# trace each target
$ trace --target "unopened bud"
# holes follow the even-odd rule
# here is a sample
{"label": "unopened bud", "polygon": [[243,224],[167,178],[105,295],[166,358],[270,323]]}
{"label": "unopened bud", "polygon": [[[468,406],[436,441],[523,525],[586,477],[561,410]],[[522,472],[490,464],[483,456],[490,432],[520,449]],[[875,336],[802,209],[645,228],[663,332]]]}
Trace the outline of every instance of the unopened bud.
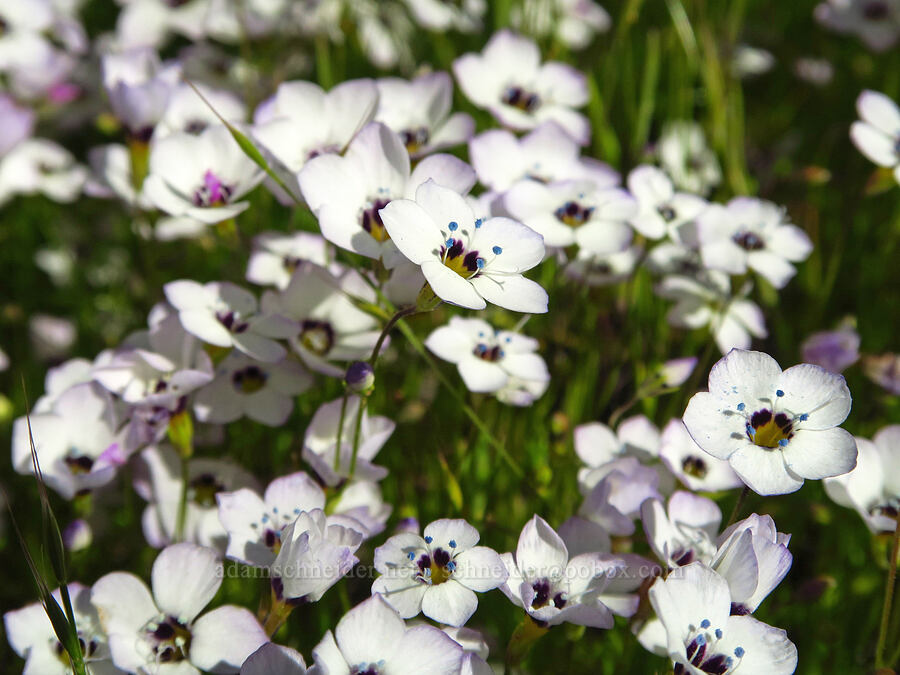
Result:
{"label": "unopened bud", "polygon": [[368,395],[374,390],[375,380],[375,374],[373,368],[368,362],[360,361],[354,361],[348,368],[345,375],[345,382],[347,386],[352,392],[363,395]]}
{"label": "unopened bud", "polygon": [[82,519],[76,519],[67,525],[63,532],[63,541],[65,546],[69,551],[74,552],[88,548],[92,542],[92,528],[86,520]]}

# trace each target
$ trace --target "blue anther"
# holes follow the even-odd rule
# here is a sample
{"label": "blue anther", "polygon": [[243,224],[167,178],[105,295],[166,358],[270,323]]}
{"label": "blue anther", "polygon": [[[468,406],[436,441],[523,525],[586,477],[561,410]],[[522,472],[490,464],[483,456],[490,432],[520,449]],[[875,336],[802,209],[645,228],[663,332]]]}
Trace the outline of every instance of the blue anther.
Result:
{"label": "blue anther", "polygon": [[710,620],[706,619],[704,619],[703,621],[702,619],[700,626],[704,629],[708,628],[711,624]]}
{"label": "blue anther", "polygon": [[450,221],[448,225],[449,230],[452,232],[452,231],[456,231],[458,228],[458,223],[455,221]]}
{"label": "blue anther", "polygon": [[475,225],[476,229],[481,227],[483,223],[483,219],[479,218],[475,220]]}
{"label": "blue anther", "polygon": [[427,544],[429,544],[432,542],[433,538],[429,536],[426,536],[424,539]]}
{"label": "blue anther", "polygon": [[491,247],[494,254],[499,255],[502,253],[502,248],[499,246],[494,245],[496,246]]}
{"label": "blue anther", "polygon": [[485,263],[484,259],[480,257],[476,259],[476,265],[478,269],[483,269],[485,265]]}
{"label": "blue anther", "polygon": [[451,248],[452,247],[454,243],[454,239],[453,238],[449,238],[446,242],[446,246],[447,248]]}
{"label": "blue anther", "polygon": [[456,548],[457,545],[455,540],[450,540],[449,542],[449,546],[452,548]]}
{"label": "blue anther", "polygon": [[742,411],[746,408],[745,403],[742,402],[737,405],[737,409],[738,411]]}
{"label": "blue anther", "polygon": [[799,416],[800,421],[804,421],[808,420],[809,415],[805,413],[804,413]]}
{"label": "blue anther", "polygon": [[780,390],[780,389],[776,391],[776,396],[779,397],[783,397],[784,395],[784,394],[783,390]]}
{"label": "blue anther", "polygon": [[716,629],[715,631],[715,635],[717,639],[721,640],[723,636],[723,631],[720,629]]}
{"label": "blue anther", "polygon": [[735,648],[734,653],[738,658],[743,658],[741,657],[745,654],[745,650],[741,647],[740,646]]}
{"label": "blue anther", "polygon": [[407,554],[408,559],[412,562],[415,558],[415,553],[411,551]]}
{"label": "blue anther", "polygon": [[455,571],[456,567],[456,563],[452,561],[450,561],[446,566],[447,569],[451,572]]}
{"label": "blue anther", "polygon": [[779,446],[782,447],[786,447],[788,444],[788,439],[780,439],[778,442]]}

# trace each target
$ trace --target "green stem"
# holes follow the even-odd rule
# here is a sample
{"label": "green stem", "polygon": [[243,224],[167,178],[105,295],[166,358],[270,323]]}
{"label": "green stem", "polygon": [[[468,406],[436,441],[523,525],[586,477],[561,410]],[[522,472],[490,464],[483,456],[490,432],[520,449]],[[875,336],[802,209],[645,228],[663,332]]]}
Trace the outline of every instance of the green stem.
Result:
{"label": "green stem", "polygon": [[352,479],[354,475],[357,461],[361,432],[361,427],[362,419],[368,399],[360,397],[359,402],[359,407],[357,413],[354,432],[353,446],[349,471],[349,478]]}
{"label": "green stem", "polygon": [[186,522],[188,497],[189,474],[188,457],[181,456],[181,474],[182,482],[174,538],[174,542],[180,542],[184,540],[184,534]]}
{"label": "green stem", "polygon": [[749,487],[745,485],[740,494],[734,506],[728,521],[725,526],[726,529],[736,522],[738,516],[750,491]]}
{"label": "green stem", "polygon": [[395,325],[403,318],[417,313],[418,309],[414,306],[410,306],[396,312],[388,321],[382,331],[374,347],[371,355],[369,361],[374,371],[374,369],[383,344],[388,335]]}
{"label": "green stem", "polygon": [[334,463],[334,469],[336,473],[340,467],[340,462],[341,452],[340,452],[347,405],[349,397],[349,391],[345,390],[343,397],[342,402],[337,433]]}
{"label": "green stem", "polygon": [[887,667],[884,657],[888,632],[888,627],[893,599],[896,580],[898,557],[900,553],[900,518],[898,518],[894,529],[884,601],[877,645],[875,655],[875,661],[876,669]]}

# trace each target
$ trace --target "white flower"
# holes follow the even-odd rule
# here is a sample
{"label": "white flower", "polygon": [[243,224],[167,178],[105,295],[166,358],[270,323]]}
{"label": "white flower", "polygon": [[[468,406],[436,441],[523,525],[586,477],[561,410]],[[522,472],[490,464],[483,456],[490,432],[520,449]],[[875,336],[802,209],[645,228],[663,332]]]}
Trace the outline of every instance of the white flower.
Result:
{"label": "white flower", "polygon": [[511,17],[513,26],[528,34],[538,37],[553,36],[561,42],[574,49],[581,49],[588,46],[596,33],[607,32],[611,25],[611,18],[604,8],[591,0],[525,0],[520,8],[514,6]]}
{"label": "white flower", "polygon": [[666,509],[658,499],[648,499],[641,506],[642,523],[649,545],[658,558],[671,569],[686,565],[698,560],[708,564],[716,554],[717,549],[715,541],[722,515],[718,506],[710,499],[682,491],[676,491],[669,499]]}
{"label": "white flower", "polygon": [[[54,400],[51,406],[43,412],[31,412],[30,424],[36,452],[45,483],[66,499],[71,499],[79,493],[97,488],[111,481],[127,459],[123,434],[118,431],[118,422],[108,393],[97,384],[85,383],[72,386]],[[22,416],[14,422],[12,437],[12,462],[16,472],[27,475],[33,472],[28,420]]]}
{"label": "white flower", "polygon": [[240,675],[307,675],[306,664],[301,654],[294,649],[273,643],[267,642],[248,657],[241,666]]}
{"label": "white flower", "polygon": [[250,357],[267,362],[276,362],[284,358],[287,350],[275,340],[293,337],[298,331],[298,325],[279,315],[257,313],[257,300],[252,293],[229,282],[212,282],[204,285],[191,280],[180,280],[165,284],[164,289],[167,299],[176,308],[180,320],[185,330],[212,345],[225,348],[234,347]]}
{"label": "white flower", "polygon": [[267,487],[263,496],[250,489],[245,488],[232,492],[218,492],[215,497],[218,504],[219,519],[228,533],[228,545],[226,556],[249,565],[266,568],[272,563],[281,547],[281,538],[283,529],[295,521],[301,512],[325,508],[325,493],[305,472],[297,472],[274,480]]}
{"label": "white flower", "polygon": [[425,342],[429,350],[439,357],[456,365],[469,390],[475,392],[495,392],[506,386],[513,377],[527,380],[548,381],[549,375],[545,362],[536,352],[538,341],[510,331],[499,331],[483,320],[452,317],[447,325],[438,328],[429,335]]}
{"label": "white flower", "polygon": [[[183,537],[186,540],[224,552],[228,541],[227,532],[220,521],[216,501],[217,494],[246,488],[257,489],[257,483],[254,477],[235,463],[225,459],[193,458],[187,463],[188,485]],[[147,543],[156,548],[162,548],[175,541],[183,484],[183,470],[180,458],[170,445],[150,446],[140,453],[135,473],[134,488],[148,503],[142,515],[142,527]]]}
{"label": "white flower", "polygon": [[363,534],[364,539],[370,539],[383,531],[392,511],[392,506],[384,501],[379,484],[373,481],[363,481],[355,480],[344,486],[337,498],[329,504],[330,512],[329,518],[334,522],[342,524]]}
{"label": "white flower", "polygon": [[287,358],[274,363],[258,361],[233,351],[216,368],[214,380],[194,394],[194,409],[200,421],[214,423],[228,423],[245,416],[268,426],[276,427],[284,424],[292,411],[295,396],[308,390],[312,385],[312,377],[298,362]]}
{"label": "white flower", "polygon": [[707,491],[711,492],[743,486],[742,481],[734,472],[728,462],[711,456],[698,446],[688,432],[681,419],[671,419],[662,432],[659,450],[659,456],[672,473],[688,488],[695,491]]}
{"label": "white flower", "polygon": [[824,484],[827,493],[836,503],[857,510],[872,532],[886,532],[895,530],[900,508],[900,425],[890,425],[877,432],[872,440],[857,438],[858,456],[857,466],[846,475],[825,479]]}
{"label": "white flower", "polygon": [[895,45],[900,34],[900,3],[896,0],[826,0],[815,7],[814,15],[817,20],[830,29],[840,33],[849,33],[857,35],[869,49],[878,52],[884,52]]}
{"label": "white flower", "polygon": [[108,198],[118,198],[129,206],[151,211],[153,207],[142,191],[136,191],[133,182],[133,169],[128,149],[125,145],[117,144],[109,144],[92,148],[89,152],[88,158],[93,174],[88,180],[85,186],[85,193],[93,197]]}
{"label": "white flower", "polygon": [[599,286],[616,284],[630,277],[641,257],[641,249],[633,246],[622,251],[606,254],[598,254],[585,249],[579,249],[574,259],[567,264],[564,271],[565,275],[570,278],[591,286]]}
{"label": "white flower", "polygon": [[598,255],[611,254],[625,250],[631,242],[633,232],[627,222],[637,213],[637,202],[624,190],[611,188],[598,190],[591,182],[569,181],[546,184],[533,180],[522,180],[513,185],[503,198],[503,205],[509,214],[543,236],[546,246],[567,247],[575,244]]}
{"label": "white flower", "polygon": [[209,127],[221,124],[221,118],[231,123],[242,123],[246,117],[246,107],[241,99],[229,91],[216,89],[202,84],[195,85],[199,93],[186,83],[181,83],[171,93],[166,106],[154,132],[155,141],[173,133],[200,134]]}
{"label": "white flower", "polygon": [[218,124],[207,128],[198,135],[181,132],[173,133],[153,143],[150,154],[148,175],[143,186],[144,194],[157,208],[173,216],[186,217],[209,224],[215,224],[235,217],[249,206],[249,202],[238,201],[263,180],[264,172],[245,155],[224,125]]}
{"label": "white flower", "polygon": [[379,594],[406,619],[421,613],[440,623],[456,626],[463,626],[477,609],[477,592],[485,592],[496,588],[505,582],[508,575],[500,556],[490,548],[476,545],[479,539],[478,531],[464,520],[441,519],[426,526],[422,537],[414,532],[407,532],[393,536],[383,545],[375,550],[374,566],[381,575],[372,585],[372,594]]}
{"label": "white flower", "polygon": [[40,193],[54,201],[65,203],[73,202],[79,197],[89,173],[86,168],[76,163],[72,154],[61,146],[49,140],[37,138],[31,138],[22,141],[16,145],[5,155],[0,158],[0,206],[17,194],[28,195]]}
{"label": "white flower", "polygon": [[757,272],[777,288],[782,288],[797,272],[791,263],[805,260],[812,251],[812,244],[805,232],[787,221],[784,209],[770,202],[750,197],[738,197],[730,201],[726,206],[711,205],[701,213],[697,221],[697,228],[702,260],[706,267],[734,274],[742,274],[751,269]]}
{"label": "white flower", "polygon": [[[42,604],[34,603],[17,610],[8,611],[4,615],[4,626],[9,643],[15,653],[26,660],[23,675],[70,675],[72,671],[67,657]],[[117,675],[123,672],[113,666],[106,635],[101,627],[97,611],[90,603],[91,589],[73,581],[67,588],[71,600],[79,642],[82,646],[85,662],[91,672],[97,675]],[[61,595],[58,589],[51,592],[58,604],[62,607]]]}
{"label": "white flower", "polygon": [[400,137],[381,123],[371,123],[354,138],[343,157],[331,154],[320,156],[309,162],[300,173],[299,181],[304,198],[317,216],[322,233],[333,244],[371,258],[380,259],[391,269],[404,260],[385,228],[379,211],[394,199],[414,197],[417,187],[429,179],[463,194],[467,193],[475,181],[474,171],[465,163],[450,155],[439,154],[424,158],[411,173],[409,155]]}
{"label": "white flower", "polygon": [[376,81],[379,93],[378,106],[375,119],[385,124],[398,134],[412,157],[422,157],[436,150],[452,147],[466,142],[471,138],[474,130],[474,120],[466,113],[450,114],[452,106],[453,82],[447,72],[436,72],[421,75],[410,81],[397,78],[383,78]]}
{"label": "white flower", "polygon": [[620,535],[631,535],[635,528],[633,520],[639,516],[641,505],[644,501],[651,498],[660,499],[660,488],[661,476],[656,468],[642,465],[636,457],[626,456],[610,461],[583,474],[579,481],[579,488],[586,497],[579,510],[579,515],[601,526],[611,534]]}
{"label": "white flower", "polygon": [[188,0],[174,7],[166,0],[119,0],[123,6],[116,23],[116,42],[126,48],[149,47],[162,47],[172,31],[181,34],[192,40],[198,40],[204,35],[203,26],[209,5],[208,0]]}
{"label": "white flower", "polygon": [[322,154],[342,153],[358,132],[373,119],[378,103],[378,91],[373,81],[369,79],[343,81],[327,93],[315,83],[303,81],[281,82],[274,96],[261,103],[254,114],[253,136],[277,161],[286,171],[289,185],[295,184],[297,174],[308,161]]}
{"label": "white flower", "polygon": [[414,34],[415,28],[402,3],[388,0],[356,0],[343,6],[349,11],[352,21],[356,24],[361,47],[372,64],[379,68],[390,69],[400,64],[406,70],[412,70],[414,65],[411,45],[415,39]]}
{"label": "white flower", "polygon": [[378,594],[359,604],[342,617],[333,633],[329,630],[312,652],[318,673],[371,673],[379,675],[420,675],[425,672],[434,675],[458,675],[464,651],[454,640],[435,627],[428,625],[419,625],[408,628],[395,610]]}
{"label": "white flower", "polygon": [[133,136],[147,142],[152,135],[154,128],[162,116],[167,104],[181,77],[181,66],[177,63],[162,64],[156,51],[145,47],[119,53],[105,54],[102,59],[103,83],[115,115],[127,128]]}
{"label": "white flower", "polygon": [[586,117],[574,111],[588,102],[588,91],[585,75],[567,64],[551,61],[542,64],[539,49],[535,43],[508,30],[502,30],[494,35],[480,54],[472,53],[465,54],[454,61],[453,69],[461,90],[476,106],[489,110],[502,124],[516,130],[529,130],[546,120],[556,121],[579,145],[586,145],[590,139],[590,126]]}
{"label": "white flower", "polygon": [[109,637],[109,644],[114,664],[127,672],[155,672],[161,662],[181,675],[199,675],[200,671],[237,673],[245,659],[269,639],[250,611],[233,605],[225,605],[198,617],[203,608],[212,600],[222,583],[222,566],[213,550],[182,542],[166,548],[157,557],[152,570],[152,594],[143,581],[130,573],[116,572],[106,575],[95,583],[90,598]]}
{"label": "white flower", "polygon": [[666,579],[658,579],[649,592],[650,600],[665,629],[668,655],[675,665],[675,672],[684,675],[705,675],[712,672],[747,673],[765,673],[773,675],[788,675],[794,672],[797,664],[797,650],[784,631],[769,626],[749,616],[730,616],[731,597],[727,581],[701,563],[697,562],[673,571]]}
{"label": "white flower", "polygon": [[593,470],[603,467],[615,459],[631,456],[645,462],[651,461],[659,456],[660,434],[658,429],[645,415],[636,415],[621,421],[616,432],[606,425],[598,422],[587,423],[577,426],[574,431],[574,445],[576,453],[586,466],[579,470],[579,483],[592,487],[606,474],[604,468],[601,478],[597,478],[598,474],[591,475]]}
{"label": "white flower", "polygon": [[519,180],[530,179],[545,183],[568,180],[590,181],[599,189],[614,187],[619,183],[619,175],[608,165],[591,158],[579,156],[580,151],[578,143],[570,137],[560,125],[553,121],[546,121],[520,138],[507,130],[491,129],[476,136],[469,141],[469,156],[480,182],[491,190],[500,193],[504,192]]}
{"label": "white flower", "polygon": [[460,194],[429,180],[416,190],[416,200],[394,200],[380,211],[384,226],[399,250],[414,263],[421,266],[423,273],[435,295],[448,302],[472,309],[483,309],[488,301],[510,310],[534,313],[547,312],[547,294],[537,283],[523,277],[522,273],[535,266],[544,258],[543,237],[521,224],[508,218],[476,219],[471,208]]}
{"label": "white flower", "polygon": [[270,285],[282,290],[287,288],[292,276],[297,269],[310,263],[325,267],[333,257],[332,248],[322,236],[302,231],[292,233],[266,232],[254,238],[252,251],[247,266],[246,277],[248,281],[261,285]]}
{"label": "white flower", "polygon": [[428,29],[439,32],[445,32],[449,30],[457,30],[470,33],[475,32],[481,28],[482,24],[481,20],[489,6],[487,0],[463,0],[459,1],[437,0],[406,0],[409,9],[417,23]]}
{"label": "white flower", "polygon": [[654,166],[644,165],[631,170],[627,180],[628,189],[637,200],[640,211],[631,219],[631,223],[638,232],[651,239],[659,239],[667,234],[677,243],[693,240],[690,231],[691,224],[708,205],[704,199],[694,194],[683,192],[676,192],[671,180],[664,172]]}
{"label": "white flower", "polygon": [[[586,553],[570,558],[566,545],[557,533],[539,516],[535,515],[524,527],[520,535],[515,555],[505,552],[501,557],[509,572],[509,579],[499,588],[516,605],[522,607],[536,621],[545,626],[566,622],[598,628],[613,628],[613,612],[603,601],[603,593],[616,574],[626,567],[624,561],[610,555],[598,553]],[[637,608],[637,597],[627,610],[631,613]]]}
{"label": "white flower", "polygon": [[695,329],[708,326],[717,345],[723,354],[733,348],[744,349],[750,348],[752,337],[767,337],[763,313],[757,305],[743,296],[750,288],[742,289],[742,294],[732,297],[730,290],[731,283],[727,274],[713,270],[695,279],[684,276],[669,276],[660,283],[656,290],[660,296],[677,301],[675,306],[670,309],[666,316],[669,323],[674,326]]}
{"label": "white flower", "polygon": [[280,538],[281,546],[270,569],[273,587],[281,598],[291,601],[315,602],[359,562],[354,554],[363,540],[363,535],[356,530],[336,523],[330,523],[321,509],[300,512],[295,520],[282,529]]}
{"label": "white flower", "polygon": [[852,140],[857,147],[866,157],[879,166],[893,169],[895,178],[900,184],[900,109],[894,101],[880,92],[865,90],[858,98],[856,104],[861,121],[856,121],[851,125],[850,134]]}
{"label": "white flower", "polygon": [[550,382],[549,378],[539,377],[535,379],[511,376],[505,385],[494,393],[497,399],[504,404],[520,407],[526,407],[531,405],[546,392]]}
{"label": "white flower", "polygon": [[843,377],[810,364],[801,364],[782,371],[775,359],[764,353],[734,349],[715,364],[709,374],[709,391],[694,394],[684,414],[684,423],[694,440],[708,453],[719,459],[728,460],[734,470],[751,489],[762,495],[783,494],[798,490],[806,478],[817,479],[845,474],[854,468],[857,456],[856,443],[850,434],[837,426],[845,420],[851,408],[851,396]]}
{"label": "white flower", "polygon": [[363,298],[370,303],[376,302],[376,295],[359,277],[355,271],[348,270],[340,280],[326,269],[311,263],[296,269],[289,285],[282,292],[267,291],[263,294],[261,304],[265,312],[286,317],[300,325],[299,334],[291,340],[292,347],[306,366],[315,371],[334,377],[342,377],[346,370],[346,363],[339,366],[333,363],[368,359],[380,335],[378,323],[372,316],[357,308],[347,294]]}
{"label": "white flower", "polygon": [[[326,485],[335,486],[344,478],[351,477],[350,472],[360,399],[355,396],[349,396],[345,406],[342,398],[321,405],[314,415],[304,436],[303,459],[308,462]],[[375,456],[393,432],[396,424],[384,416],[370,417],[365,409],[361,418],[356,464],[353,477],[360,480],[377,481],[387,476],[387,470],[371,463]],[[341,425],[343,407],[343,427]],[[339,459],[336,465],[335,454]]]}
{"label": "white flower", "polygon": [[658,144],[657,151],[662,167],[672,179],[678,188],[693,193],[704,196],[721,181],[721,170],[715,154],[708,146],[702,128],[699,124],[689,121],[670,122],[664,128]]}

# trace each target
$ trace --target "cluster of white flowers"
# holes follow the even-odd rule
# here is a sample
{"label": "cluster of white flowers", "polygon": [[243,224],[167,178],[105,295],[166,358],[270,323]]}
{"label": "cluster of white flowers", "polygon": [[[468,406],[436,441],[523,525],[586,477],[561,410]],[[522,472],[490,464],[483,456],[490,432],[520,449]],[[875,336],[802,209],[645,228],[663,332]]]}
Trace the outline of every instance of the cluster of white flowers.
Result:
{"label": "cluster of white flowers", "polygon": [[[859,336],[849,330],[812,336],[803,348],[807,362],[783,370],[771,356],[748,349],[768,331],[753,288],[784,289],[814,246],[782,206],[748,195],[721,200],[722,169],[699,124],[678,119],[663,127],[647,161],[624,174],[584,152],[594,131],[582,111],[591,95],[586,74],[561,61],[545,60],[534,37],[583,48],[612,21],[593,1],[528,0],[510,18],[521,33],[501,29],[476,53],[458,55],[449,71],[345,81],[327,90],[312,82],[286,78],[249,103],[215,81],[194,84],[195,57],[160,58],[172,36],[234,45],[251,39],[311,36],[322,44],[343,39],[342,21],[352,21],[368,59],[383,69],[411,59],[407,44],[414,30],[478,32],[490,7],[486,1],[124,0],[113,32],[97,44],[102,69],[97,78],[124,142],[92,148],[87,169],[53,141],[32,137],[37,102],[60,105],[78,94],[74,66],[90,44],[67,2],[20,0],[0,8],[0,71],[12,94],[0,94],[0,203],[36,191],[63,203],[85,194],[122,203],[146,241],[197,238],[233,245],[258,196],[315,220],[320,231],[264,232],[254,237],[244,273],[248,288],[229,281],[167,279],[143,328],[91,360],[76,358],[51,368],[32,411],[14,422],[11,463],[21,475],[35,472],[64,500],[80,500],[122,484],[146,502],[140,522],[148,545],[159,550],[148,584],[129,572],[111,572],[90,586],[69,584],[81,646],[92,672],[179,675],[214,673],[488,674],[486,638],[466,625],[477,609],[479,594],[500,590],[524,619],[506,659],[515,666],[529,644],[558,623],[609,630],[623,616],[645,649],[669,658],[676,673],[792,673],[799,657],[786,633],[751,616],[791,569],[790,537],[759,513],[724,525],[717,503],[702,494],[744,488],[762,495],[784,495],[820,478],[835,501],[857,510],[875,533],[894,529],[900,509],[900,426],[886,427],[869,442],[842,429],[852,400],[841,370],[858,360]],[[553,374],[540,341],[522,332],[530,315],[553,311],[546,281],[553,261],[572,287],[615,285],[647,270],[675,328],[704,330],[723,355],[682,414],[659,427],[644,414],[582,424],[573,429],[581,507],[556,529],[537,514],[523,525],[515,551],[498,553],[462,518],[400,524],[382,541],[395,505],[383,498],[381,483],[392,475],[375,456],[401,452],[391,440],[396,423],[372,403],[377,368],[397,322],[447,303],[451,316],[418,346],[456,367],[466,390],[523,408],[544,397]],[[223,445],[228,426],[244,418],[269,427],[285,427],[308,392],[331,392],[306,421],[298,454],[308,471],[275,467],[267,486],[228,455],[193,451]],[[269,641],[294,608],[317,602],[358,565],[364,543],[375,544],[372,596],[349,610],[313,649],[309,671],[301,653]],[[865,91],[849,134],[862,153],[900,180],[900,109],[882,93]],[[72,672],[50,622],[37,604],[4,614],[9,644],[38,675]],[[884,49],[900,32],[897,4],[830,1],[815,12],[820,21]],[[234,562],[269,578],[260,615],[230,603],[205,612]],[[686,385],[698,361],[690,357],[667,362],[637,388],[635,402]],[[462,96],[498,125],[478,132],[472,115],[454,110],[454,81]],[[611,538],[635,536],[639,522],[654,559],[623,551]],[[92,528],[87,518],[66,529],[70,547],[90,546]],[[898,387],[897,359],[889,357],[871,372],[887,388]],[[407,621],[421,615],[442,626]]]}

